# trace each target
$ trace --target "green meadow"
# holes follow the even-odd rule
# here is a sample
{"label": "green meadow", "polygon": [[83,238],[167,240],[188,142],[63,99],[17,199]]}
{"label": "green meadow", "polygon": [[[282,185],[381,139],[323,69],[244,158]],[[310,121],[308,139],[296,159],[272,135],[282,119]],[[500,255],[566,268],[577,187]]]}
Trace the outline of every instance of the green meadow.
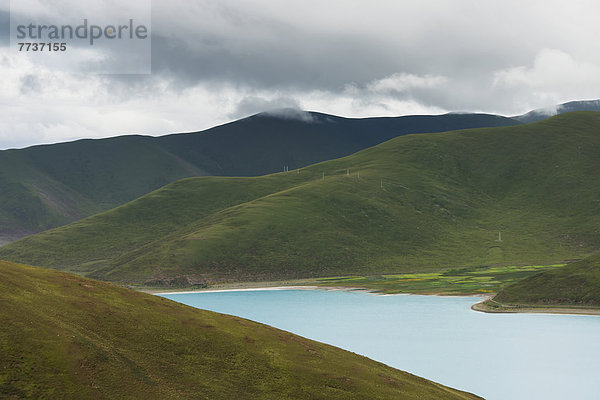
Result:
{"label": "green meadow", "polygon": [[565,266],[563,264],[543,266],[511,266],[477,267],[453,269],[442,272],[386,275],[337,277],[316,279],[315,285],[330,287],[352,287],[368,289],[379,293],[392,294],[408,293],[417,294],[458,295],[471,295],[496,293],[506,286],[543,271],[556,270]]}

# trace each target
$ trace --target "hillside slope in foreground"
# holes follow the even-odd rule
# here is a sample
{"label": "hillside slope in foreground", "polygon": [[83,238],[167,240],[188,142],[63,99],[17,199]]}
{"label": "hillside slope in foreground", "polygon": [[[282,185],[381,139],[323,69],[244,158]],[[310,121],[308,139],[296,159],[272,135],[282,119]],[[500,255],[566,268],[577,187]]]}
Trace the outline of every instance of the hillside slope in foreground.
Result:
{"label": "hillside slope in foreground", "polygon": [[244,319],[191,308],[169,300],[60,272],[4,262],[0,262],[0,398],[145,399],[151,398],[170,399],[399,399],[475,399],[479,397],[454,390],[381,364],[361,356]]}

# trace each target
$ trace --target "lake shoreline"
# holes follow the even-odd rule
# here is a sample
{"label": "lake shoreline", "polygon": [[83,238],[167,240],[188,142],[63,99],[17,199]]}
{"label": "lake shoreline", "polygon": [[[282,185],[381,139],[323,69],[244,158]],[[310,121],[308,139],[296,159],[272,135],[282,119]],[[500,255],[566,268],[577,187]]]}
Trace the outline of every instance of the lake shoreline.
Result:
{"label": "lake shoreline", "polygon": [[474,297],[486,300],[492,297],[488,294],[459,294],[437,293],[412,293],[408,292],[398,293],[388,293],[373,289],[364,287],[350,286],[336,286],[314,285],[284,285],[272,286],[265,284],[258,286],[243,283],[241,284],[221,285],[217,288],[177,289],[140,289],[139,291],[155,295],[172,295],[183,294],[206,293],[241,292],[264,291],[295,290],[349,291],[353,291],[362,292],[379,296],[426,296],[449,297]]}
{"label": "lake shoreline", "polygon": [[315,285],[310,282],[303,281],[307,284],[300,284],[296,283],[287,285],[283,282],[238,283],[226,284],[221,284],[211,288],[183,289],[141,289],[140,291],[155,295],[173,295],[182,294],[205,293],[238,292],[261,291],[294,290],[318,290],[333,291],[338,290],[355,291],[359,291],[382,296],[411,295],[425,296],[458,297],[475,297],[482,298],[482,301],[476,303],[471,306],[471,310],[491,314],[512,314],[516,313],[531,314],[581,315],[600,316],[600,308],[588,308],[559,306],[555,307],[549,306],[540,307],[522,306],[510,306],[502,305],[492,308],[485,303],[493,299],[493,294],[461,294],[431,293],[387,293],[363,287],[341,286],[329,286]]}
{"label": "lake shoreline", "polygon": [[295,286],[273,286],[251,287],[242,287],[230,288],[212,289],[212,288],[188,290],[176,290],[178,289],[163,291],[155,291],[151,290],[145,292],[152,294],[158,295],[181,294],[208,293],[237,292],[264,291],[291,290],[314,290],[325,289],[317,286],[305,286],[297,285]]}
{"label": "lake shoreline", "polygon": [[513,306],[496,303],[499,306],[490,307],[488,301],[492,300],[491,297],[472,305],[471,308],[474,311],[492,314],[513,314],[517,313],[530,314],[544,314],[567,315],[577,315],[600,316],[600,308],[571,307],[567,306],[524,306]]}
{"label": "lake shoreline", "polygon": [[[400,293],[392,294],[386,293],[367,288],[361,287],[326,286],[304,285],[292,285],[284,286],[262,286],[242,287],[220,288],[208,288],[185,290],[178,289],[168,290],[139,290],[146,293],[156,295],[194,294],[197,293],[214,293],[237,292],[270,291],[299,290],[311,291],[315,290],[330,291],[352,291],[363,292],[376,295],[384,296],[407,295],[417,295],[440,296],[444,296],[437,294]],[[468,295],[460,295],[456,297],[468,297]]]}

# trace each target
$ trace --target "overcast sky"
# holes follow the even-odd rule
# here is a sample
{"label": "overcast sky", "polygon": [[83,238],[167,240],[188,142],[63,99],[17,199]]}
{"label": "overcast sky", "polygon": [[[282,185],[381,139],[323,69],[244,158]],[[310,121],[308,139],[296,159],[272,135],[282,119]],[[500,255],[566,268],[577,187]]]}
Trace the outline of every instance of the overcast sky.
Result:
{"label": "overcast sky", "polygon": [[[381,116],[468,111],[513,115],[567,101],[600,98],[600,1],[478,0],[416,1],[288,0],[152,0],[152,74],[143,75],[98,75],[85,70],[70,71],[63,65],[43,65],[8,47],[9,1],[0,0],[0,105],[0,149],[75,139],[138,133],[155,135],[200,130],[269,109],[292,107],[352,117]],[[93,18],[93,11],[81,0],[12,0],[19,3],[20,14],[64,14],[66,8],[75,16]],[[116,64],[122,57],[111,54]],[[119,1],[105,0],[115,6]]]}

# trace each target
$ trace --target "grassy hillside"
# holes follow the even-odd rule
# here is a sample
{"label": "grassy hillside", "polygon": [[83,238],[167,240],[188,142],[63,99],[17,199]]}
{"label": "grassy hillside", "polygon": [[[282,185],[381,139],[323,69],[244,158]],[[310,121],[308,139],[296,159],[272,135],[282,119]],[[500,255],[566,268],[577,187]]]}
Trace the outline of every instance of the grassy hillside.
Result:
{"label": "grassy hillside", "polygon": [[0,151],[0,243],[67,223],[117,206],[181,178],[208,175],[231,176],[252,176],[281,171],[284,165],[294,168],[333,158],[344,156],[406,133],[433,132],[472,127],[515,125],[517,121],[497,116],[478,114],[355,119],[349,119],[315,113],[303,113],[292,118],[288,115],[261,114],[200,132],[159,137],[129,136],[98,140],[82,140],[74,142],[32,147],[25,149]]}
{"label": "grassy hillside", "polygon": [[346,351],[240,318],[195,309],[161,298],[58,272],[0,261],[0,355],[0,398],[143,399],[366,399],[474,399],[479,397],[450,389]]}
{"label": "grassy hillside", "polygon": [[569,113],[531,125],[403,136],[345,158],[320,163],[298,171],[253,178],[199,178],[182,180],[114,210],[1,247],[0,258],[73,271],[106,280],[157,285],[219,281],[266,280],[326,276],[363,275],[440,271],[451,267],[489,265],[550,265],[587,255],[600,248],[600,183],[598,150],[600,146],[600,113]]}
{"label": "grassy hillside", "polygon": [[562,268],[555,270],[543,272],[504,288],[493,300],[499,303],[511,305],[589,306],[600,307],[600,255],[596,255],[574,263]]}
{"label": "grassy hillside", "polygon": [[205,171],[186,162],[152,143],[153,139],[139,136],[99,140],[89,140],[46,146],[39,146],[21,150],[0,151],[0,239],[8,240],[71,222],[116,206],[182,177],[204,175]]}

